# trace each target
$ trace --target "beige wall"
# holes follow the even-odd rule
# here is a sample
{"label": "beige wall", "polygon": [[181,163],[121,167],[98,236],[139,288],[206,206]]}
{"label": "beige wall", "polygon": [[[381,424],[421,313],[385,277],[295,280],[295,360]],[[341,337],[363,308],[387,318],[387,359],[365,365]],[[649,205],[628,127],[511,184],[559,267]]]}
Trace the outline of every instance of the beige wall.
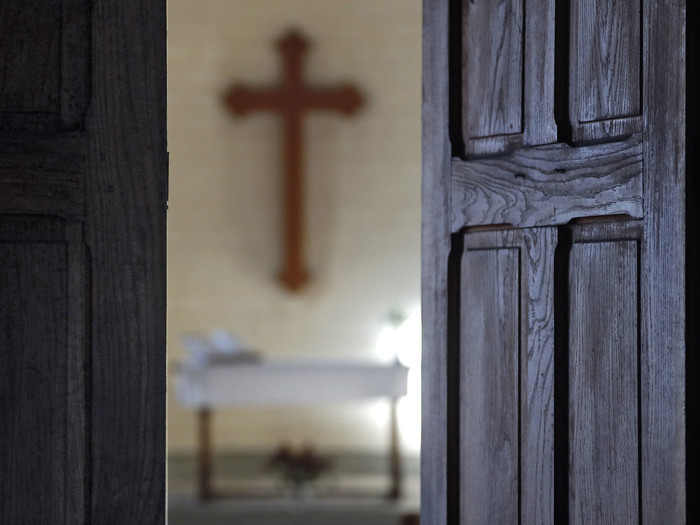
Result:
{"label": "beige wall", "polygon": [[[168,347],[171,372],[184,353],[179,340],[185,333],[205,333],[214,328],[227,328],[270,357],[316,356],[327,358],[372,358],[376,337],[388,312],[394,308],[409,310],[419,303],[420,192],[420,0],[169,0],[168,28],[170,191],[168,233]],[[272,41],[291,26],[299,27],[315,42],[308,55],[306,78],[315,85],[351,81],[360,86],[368,101],[363,111],[351,119],[333,115],[315,115],[307,118],[308,257],[315,281],[296,296],[283,291],[274,277],[279,264],[280,121],[273,116],[261,114],[236,120],[223,109],[221,95],[232,82],[267,85],[279,78],[279,58]],[[220,448],[269,450],[283,439],[310,440],[322,448],[378,450],[386,445],[385,407],[371,403],[340,407],[230,411],[218,417],[214,437]],[[195,438],[193,414],[177,406],[169,383],[168,434],[170,451],[191,451]]]}

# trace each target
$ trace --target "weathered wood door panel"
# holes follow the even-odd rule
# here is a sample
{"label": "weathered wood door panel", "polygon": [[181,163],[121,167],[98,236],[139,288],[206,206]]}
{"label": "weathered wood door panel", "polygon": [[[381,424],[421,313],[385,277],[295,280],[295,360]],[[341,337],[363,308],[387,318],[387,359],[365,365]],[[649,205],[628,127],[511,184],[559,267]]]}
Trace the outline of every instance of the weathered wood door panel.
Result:
{"label": "weathered wood door panel", "polygon": [[435,524],[684,523],[684,256],[684,3],[679,1],[532,1],[430,0],[425,3],[424,134],[424,383],[423,518]]}
{"label": "weathered wood door panel", "polygon": [[635,523],[641,520],[640,493],[640,477],[641,441],[639,433],[639,416],[640,300],[639,293],[640,243],[642,235],[642,221],[630,223],[621,222],[595,223],[574,226],[571,231],[568,258],[568,362],[568,410],[568,414],[569,516],[572,523]]}
{"label": "weathered wood door panel", "polygon": [[14,493],[13,499],[4,497],[0,510],[0,523],[83,523],[85,492],[69,488],[82,486],[88,465],[85,460],[85,366],[86,328],[83,319],[86,298],[84,245],[81,224],[38,217],[4,217],[0,221],[0,302],[3,312],[0,321],[0,410],[3,422],[0,431],[4,459],[0,493],[4,496]]}
{"label": "weathered wood door panel", "polygon": [[556,246],[557,230],[553,228],[535,228],[527,230],[482,231],[464,234],[460,273],[460,296],[464,299],[461,307],[459,367],[460,371],[460,465],[462,521],[466,523],[516,523],[523,516],[526,522],[550,519],[553,511],[554,320],[553,297],[554,260],[550,255]]}
{"label": "weathered wood door panel", "polygon": [[165,226],[167,159],[165,139],[165,2],[64,0],[0,1],[0,211],[0,507],[0,524],[152,524],[165,522]]}
{"label": "weathered wood door panel", "polygon": [[463,49],[470,50],[462,55],[461,82],[461,98],[484,110],[476,112],[461,112],[462,138],[466,154],[477,155],[498,153],[522,145],[545,144],[556,141],[556,128],[554,120],[554,86],[551,81],[554,63],[554,3],[549,1],[541,2],[526,2],[522,0],[510,0],[497,2],[463,2]]}
{"label": "weathered wood door panel", "polygon": [[[462,343],[460,374],[461,394],[464,400],[460,405],[460,433],[464,444],[461,448],[461,480],[480,479],[480,483],[461,483],[461,495],[465,522],[514,523],[518,518],[519,430],[518,426],[519,374],[518,314],[519,306],[519,249],[507,246],[502,246],[492,249],[467,249],[463,256],[462,285],[463,308],[462,329],[469,334]],[[495,489],[486,492],[480,489],[482,483]]]}
{"label": "weathered wood door panel", "polygon": [[642,66],[642,47],[641,0],[611,1],[600,2],[595,0],[570,0],[569,19],[570,26],[568,80],[569,91],[568,95],[569,121],[571,128],[571,139],[575,142],[604,139],[634,133],[642,130],[642,95],[643,89]]}

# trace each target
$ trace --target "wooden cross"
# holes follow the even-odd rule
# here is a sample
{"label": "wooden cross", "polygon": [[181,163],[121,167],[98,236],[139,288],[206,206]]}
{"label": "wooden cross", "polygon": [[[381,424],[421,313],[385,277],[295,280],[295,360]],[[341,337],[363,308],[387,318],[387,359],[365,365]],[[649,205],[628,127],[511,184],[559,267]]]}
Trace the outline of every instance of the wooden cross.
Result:
{"label": "wooden cross", "polygon": [[308,110],[337,111],[347,115],[355,113],[362,103],[362,97],[354,87],[347,85],[334,88],[315,88],[307,86],[303,80],[303,62],[309,43],[298,31],[291,31],[278,41],[278,47],[282,55],[283,65],[282,83],[270,89],[253,89],[239,85],[232,87],[225,96],[226,105],[235,115],[244,115],[252,111],[268,111],[280,113],[284,122],[284,154],[283,177],[284,198],[283,203],[284,262],[279,279],[289,290],[296,291],[307,282],[309,275],[304,261],[303,202],[303,172],[304,158],[303,116]]}

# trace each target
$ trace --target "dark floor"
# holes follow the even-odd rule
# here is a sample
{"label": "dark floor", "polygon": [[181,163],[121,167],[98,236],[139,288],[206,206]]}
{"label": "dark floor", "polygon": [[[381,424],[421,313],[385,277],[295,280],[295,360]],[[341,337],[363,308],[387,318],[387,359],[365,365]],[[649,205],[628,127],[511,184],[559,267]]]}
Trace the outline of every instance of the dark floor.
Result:
{"label": "dark floor", "polygon": [[309,499],[301,501],[280,499],[268,500],[244,500],[240,499],[220,501],[204,504],[184,500],[170,501],[168,525],[400,525],[403,515],[417,511],[414,506],[403,503],[391,503],[379,500],[355,499],[345,499]]}
{"label": "dark floor", "polygon": [[185,456],[171,457],[168,464],[168,525],[399,525],[406,514],[419,513],[419,478],[416,458],[404,459],[403,496],[397,501],[390,501],[385,496],[389,487],[386,462],[382,456],[337,455],[332,458],[333,469],[301,495],[292,495],[287,486],[264,470],[265,458],[254,454],[241,455],[222,455],[214,461],[213,489],[227,497],[204,503],[196,498],[196,466],[194,458]]}

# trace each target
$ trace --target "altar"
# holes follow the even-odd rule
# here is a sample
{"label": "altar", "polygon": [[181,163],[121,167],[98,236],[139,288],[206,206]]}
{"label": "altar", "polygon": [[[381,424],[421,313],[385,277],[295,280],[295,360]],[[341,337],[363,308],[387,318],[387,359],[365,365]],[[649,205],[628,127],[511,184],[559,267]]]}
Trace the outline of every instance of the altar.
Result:
{"label": "altar", "polygon": [[229,362],[218,362],[214,360],[194,366],[183,366],[176,372],[176,396],[182,404],[197,411],[198,429],[198,490],[201,500],[212,499],[215,495],[212,485],[212,465],[211,420],[215,409],[239,406],[268,406],[334,403],[364,399],[387,398],[392,406],[389,425],[389,462],[390,488],[388,496],[395,499],[400,497],[402,485],[401,461],[396,406],[398,398],[406,395],[408,368],[398,363],[387,365],[370,362],[315,360],[272,360]]}

